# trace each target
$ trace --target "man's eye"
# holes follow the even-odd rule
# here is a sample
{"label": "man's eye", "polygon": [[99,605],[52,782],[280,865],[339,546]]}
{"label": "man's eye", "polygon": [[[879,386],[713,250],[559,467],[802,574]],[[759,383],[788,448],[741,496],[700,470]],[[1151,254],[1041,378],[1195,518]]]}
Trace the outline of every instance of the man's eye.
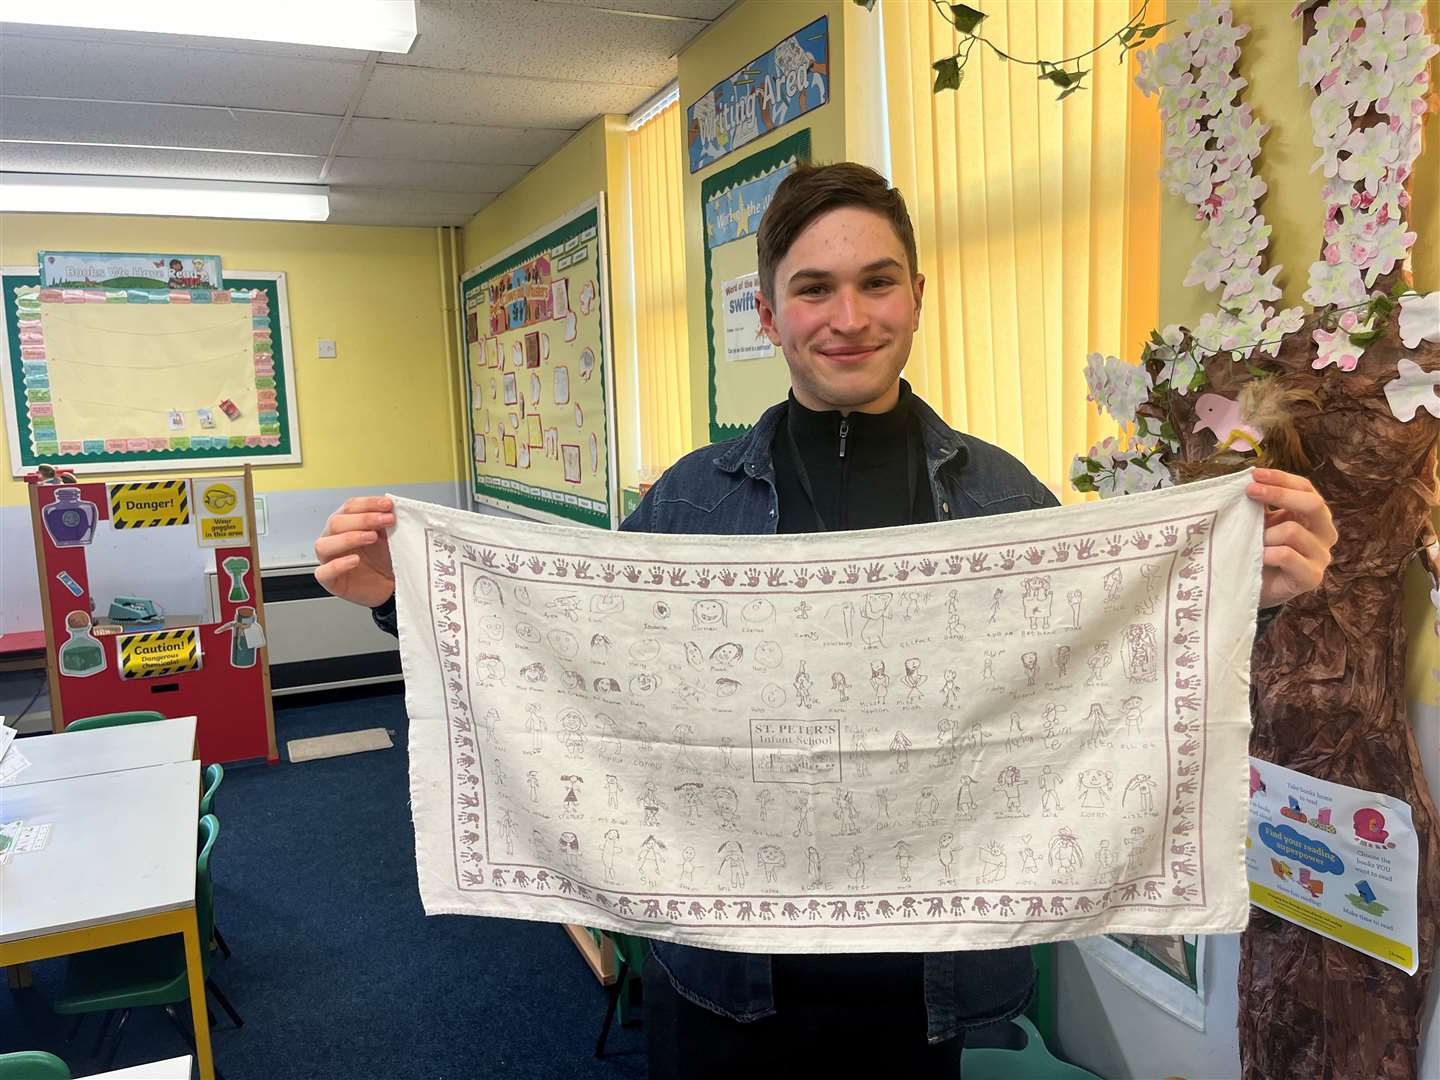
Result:
{"label": "man's eye", "polygon": [[801,291],[801,295],[810,296],[817,296],[822,294],[826,291],[826,287],[822,285],[817,284],[804,287]]}
{"label": "man's eye", "polygon": [[891,286],[894,284],[893,280],[888,278],[876,278],[871,280],[869,284],[871,288],[883,288]]}

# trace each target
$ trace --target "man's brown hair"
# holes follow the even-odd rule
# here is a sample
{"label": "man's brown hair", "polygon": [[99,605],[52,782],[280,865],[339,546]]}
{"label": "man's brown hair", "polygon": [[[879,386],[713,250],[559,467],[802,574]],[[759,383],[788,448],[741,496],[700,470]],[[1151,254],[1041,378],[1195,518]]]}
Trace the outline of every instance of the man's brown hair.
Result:
{"label": "man's brown hair", "polygon": [[801,232],[819,215],[839,207],[856,206],[876,212],[887,219],[895,230],[906,252],[911,277],[917,272],[918,263],[914,230],[901,193],[875,170],[853,161],[825,165],[799,164],[778,186],[760,224],[757,237],[759,283],[761,294],[773,304],[776,269]]}

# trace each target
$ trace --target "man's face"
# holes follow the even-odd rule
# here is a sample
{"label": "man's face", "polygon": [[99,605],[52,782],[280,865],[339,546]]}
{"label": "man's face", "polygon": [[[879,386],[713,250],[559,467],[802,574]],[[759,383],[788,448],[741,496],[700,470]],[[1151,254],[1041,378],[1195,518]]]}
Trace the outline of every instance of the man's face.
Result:
{"label": "man's face", "polygon": [[911,278],[904,246],[888,219],[876,212],[859,207],[841,207],[817,216],[804,229],[776,268],[773,298],[758,298],[760,324],[771,341],[782,348],[789,366],[795,398],[810,410],[885,412],[898,400],[898,380],[908,358],[913,335],[918,328],[924,279],[918,274]]}

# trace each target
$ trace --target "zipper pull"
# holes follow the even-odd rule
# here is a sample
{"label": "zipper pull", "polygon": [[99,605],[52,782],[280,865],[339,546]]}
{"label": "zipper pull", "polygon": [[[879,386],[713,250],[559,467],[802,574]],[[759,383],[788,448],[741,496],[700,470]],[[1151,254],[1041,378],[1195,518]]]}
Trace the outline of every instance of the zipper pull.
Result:
{"label": "zipper pull", "polygon": [[846,440],[849,428],[849,422],[848,417],[842,417],[839,428],[839,457],[843,459],[845,456]]}

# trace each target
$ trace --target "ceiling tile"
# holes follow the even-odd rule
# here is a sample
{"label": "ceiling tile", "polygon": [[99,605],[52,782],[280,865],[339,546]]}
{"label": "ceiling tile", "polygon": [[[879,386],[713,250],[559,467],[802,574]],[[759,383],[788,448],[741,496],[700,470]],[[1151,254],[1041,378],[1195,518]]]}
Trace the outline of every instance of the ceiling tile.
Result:
{"label": "ceiling tile", "polygon": [[323,159],[243,154],[207,153],[190,150],[180,151],[39,144],[0,143],[0,155],[6,172],[44,172],[258,181],[297,183],[317,183]]}
{"label": "ceiling tile", "polygon": [[381,54],[386,63],[497,74],[532,75],[554,72],[569,79],[658,87],[676,78],[675,53],[706,24],[687,20],[649,18],[569,5],[538,3],[533,0],[490,0],[483,4],[433,1],[423,4],[419,13],[419,38],[408,55]]}
{"label": "ceiling tile", "polygon": [[384,64],[376,65],[356,114],[374,118],[410,119],[469,124],[579,129],[599,114],[629,112],[652,96],[655,88],[475,74]]}
{"label": "ceiling tile", "polygon": [[255,151],[285,154],[327,155],[340,121],[338,117],[180,106],[25,98],[0,98],[0,139],[13,139]]}
{"label": "ceiling tile", "polygon": [[713,21],[726,11],[737,0],[536,0],[537,4],[561,6],[600,8],[699,21]]}
{"label": "ceiling tile", "polygon": [[113,43],[0,33],[0,94],[27,96],[199,104],[342,115],[363,66],[357,63],[264,56],[254,54]]}
{"label": "ceiling tile", "polygon": [[539,164],[568,140],[574,131],[567,129],[515,128],[378,119],[354,118],[341,141],[340,153],[353,157],[398,158],[483,164]]}
{"label": "ceiling tile", "polygon": [[530,165],[474,165],[413,160],[337,157],[333,162],[326,181],[338,184],[351,184],[375,187],[392,187],[447,192],[501,192],[529,171]]}

